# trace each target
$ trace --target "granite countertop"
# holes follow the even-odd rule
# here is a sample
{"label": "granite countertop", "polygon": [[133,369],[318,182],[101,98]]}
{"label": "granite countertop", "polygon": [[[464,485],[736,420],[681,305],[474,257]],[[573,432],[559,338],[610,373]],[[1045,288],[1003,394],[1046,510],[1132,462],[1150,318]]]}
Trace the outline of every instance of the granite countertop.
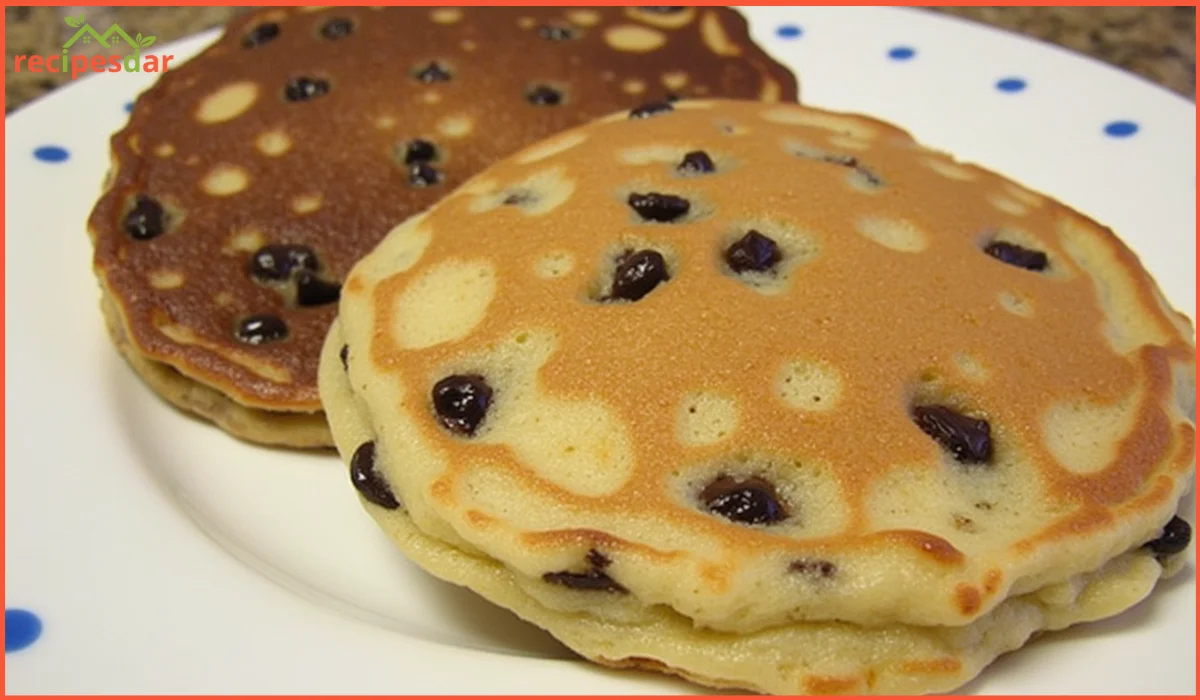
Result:
{"label": "granite countertop", "polygon": [[[1194,99],[1196,74],[1195,35],[1196,10],[1192,7],[946,7],[925,9],[960,16],[1052,42],[1136,73],[1181,95]],[[57,54],[70,32],[62,18],[85,13],[90,23],[116,23],[137,28],[142,33],[156,36],[160,45],[218,25],[248,8],[207,7],[7,7],[6,12],[6,113],[56,88],[65,79],[60,74],[12,72],[13,56],[23,54]]]}

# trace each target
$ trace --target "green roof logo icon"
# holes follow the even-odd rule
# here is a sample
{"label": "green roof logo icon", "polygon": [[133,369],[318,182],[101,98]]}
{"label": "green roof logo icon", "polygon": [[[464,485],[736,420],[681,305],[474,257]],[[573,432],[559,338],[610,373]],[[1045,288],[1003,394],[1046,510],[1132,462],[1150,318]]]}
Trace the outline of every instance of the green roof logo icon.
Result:
{"label": "green roof logo icon", "polygon": [[63,46],[64,50],[68,49],[78,42],[89,44],[94,40],[104,47],[111,47],[114,40],[119,38],[134,49],[135,53],[140,53],[141,49],[151,46],[155,41],[157,37],[138,33],[133,38],[116,24],[112,24],[102,35],[86,23],[83,14],[76,17],[68,17],[63,20],[67,25],[78,30]]}

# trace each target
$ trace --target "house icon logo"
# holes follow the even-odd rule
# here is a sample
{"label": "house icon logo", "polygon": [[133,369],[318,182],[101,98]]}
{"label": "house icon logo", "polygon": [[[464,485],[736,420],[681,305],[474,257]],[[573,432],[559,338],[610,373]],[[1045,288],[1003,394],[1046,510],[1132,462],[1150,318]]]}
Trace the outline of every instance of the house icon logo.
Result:
{"label": "house icon logo", "polygon": [[87,44],[94,38],[100,45],[108,48],[115,35],[133,48],[136,54],[140,54],[141,49],[153,45],[156,39],[154,36],[144,36],[139,32],[133,39],[118,25],[114,23],[102,35],[85,22],[84,15],[76,17],[68,17],[64,20],[67,25],[78,30],[63,46],[64,53],[70,49],[77,41]]}
{"label": "house icon logo", "polygon": [[[14,72],[19,72],[23,69],[32,72],[70,73],[72,80],[86,72],[137,72],[156,73],[166,71],[173,55],[156,55],[142,56],[142,51],[155,43],[157,37],[138,33],[132,36],[115,23],[102,33],[89,25],[83,15],[64,18],[65,23],[76,31],[63,45],[61,55],[19,55],[14,57]],[[93,55],[71,54],[72,48],[80,45],[93,46],[122,51],[133,50],[129,55],[104,55],[90,51]]]}

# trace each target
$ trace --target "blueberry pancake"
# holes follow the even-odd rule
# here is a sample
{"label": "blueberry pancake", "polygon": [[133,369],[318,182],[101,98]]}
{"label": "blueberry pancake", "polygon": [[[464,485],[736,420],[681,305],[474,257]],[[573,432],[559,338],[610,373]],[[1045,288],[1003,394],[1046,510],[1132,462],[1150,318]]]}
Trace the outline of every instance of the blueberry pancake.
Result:
{"label": "blueberry pancake", "polygon": [[365,508],[418,564],[516,611],[597,663],[664,670],[713,685],[780,693],[945,691],[964,683],[997,655],[1020,646],[1035,632],[1115,615],[1149,594],[1158,579],[1181,567],[1192,529],[1174,514],[1194,470],[1194,348],[1190,320],[1171,309],[1133,253],[1111,231],[1049,197],[920,145],[894,126],[860,116],[748,101],[688,100],[651,114],[625,110],[531,146],[481,172],[426,212],[397,226],[348,276],[320,367],[321,394],[336,442]]}
{"label": "blueberry pancake", "polygon": [[119,348],[139,374],[168,400],[252,441],[306,447],[331,444],[316,387],[317,360],[347,269],[395,224],[422,210],[495,160],[545,136],[619,109],[639,108],[649,115],[675,99],[717,95],[774,102],[795,100],[797,87],[790,73],[750,42],[746,21],[728,8],[358,8],[266,9],[241,17],[205,52],[166,75],[135,104],[131,122],[112,139],[114,168],[89,223],[108,324]]}

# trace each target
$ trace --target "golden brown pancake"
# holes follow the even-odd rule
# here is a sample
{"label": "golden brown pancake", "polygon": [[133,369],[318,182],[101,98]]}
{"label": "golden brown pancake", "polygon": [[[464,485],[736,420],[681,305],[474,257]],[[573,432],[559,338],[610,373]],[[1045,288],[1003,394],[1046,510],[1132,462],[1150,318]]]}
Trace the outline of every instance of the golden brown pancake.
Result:
{"label": "golden brown pancake", "polygon": [[[316,390],[317,359],[346,270],[396,224],[430,205],[479,170],[533,141],[615,110],[710,94],[782,102],[796,99],[796,79],[750,41],[745,20],[728,8],[357,8],[264,9],[236,19],[214,45],[184,65],[174,67],[137,100],[130,123],[112,139],[114,169],[88,224],[95,244],[95,265],[124,355],[165,398],[253,441],[301,446],[329,445]],[[174,377],[173,389],[163,389],[163,376]]]}
{"label": "golden brown pancake", "polygon": [[426,212],[396,228],[350,272],[321,365],[321,394],[337,442],[366,509],[415,561],[520,613],[588,657],[607,664],[667,669],[706,683],[780,693],[941,691],[955,687],[1035,632],[1117,614],[1148,594],[1164,570],[1174,570],[1190,541],[1190,526],[1173,515],[1194,471],[1194,346],[1190,321],[1170,308],[1136,257],[1109,229],[1043,194],[920,145],[902,130],[874,119],[795,106],[717,100],[681,102],[646,119],[623,111],[531,146],[485,170]]}

